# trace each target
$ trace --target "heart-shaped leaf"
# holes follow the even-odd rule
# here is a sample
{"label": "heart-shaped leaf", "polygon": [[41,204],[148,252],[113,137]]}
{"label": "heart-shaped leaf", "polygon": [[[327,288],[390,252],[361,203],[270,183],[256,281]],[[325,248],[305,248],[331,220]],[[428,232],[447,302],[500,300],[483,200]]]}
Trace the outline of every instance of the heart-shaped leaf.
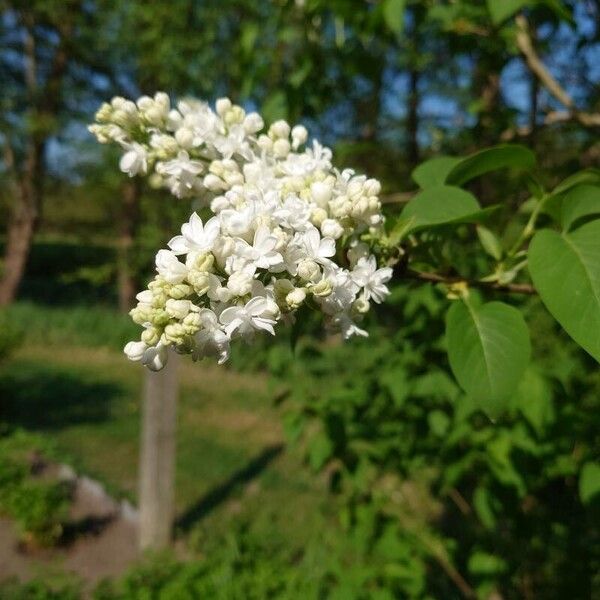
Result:
{"label": "heart-shaped leaf", "polygon": [[561,194],[569,190],[574,187],[585,184],[594,185],[600,185],[600,169],[590,168],[578,172],[562,181],[552,192],[553,195]]}
{"label": "heart-shaped leaf", "polygon": [[571,189],[564,197],[561,204],[561,223],[564,230],[572,229],[574,224],[582,218],[593,216],[600,216],[600,186],[589,185],[580,185]]}
{"label": "heart-shaped leaf", "polygon": [[487,0],[487,4],[490,15],[494,24],[497,25],[505,21],[529,3],[528,0]]}
{"label": "heart-shaped leaf", "polygon": [[382,3],[384,20],[388,28],[395,34],[401,34],[404,26],[404,14],[406,6],[406,0],[384,0],[383,5]]}
{"label": "heart-shaped leaf", "polygon": [[455,165],[446,177],[446,184],[460,186],[475,178],[492,171],[511,167],[523,170],[529,170],[533,168],[536,162],[535,155],[526,147],[519,145],[505,144],[486,149],[468,156]]}
{"label": "heart-shaped leaf", "polygon": [[412,175],[413,180],[423,189],[444,184],[449,173],[463,159],[458,157],[444,156],[439,156],[426,161],[421,164],[413,170]]}
{"label": "heart-shaped leaf", "polygon": [[584,224],[573,232],[560,234],[554,231],[546,229],[538,231],[529,246],[529,269],[535,286],[548,310],[574,340],[600,362],[600,219]]}
{"label": "heart-shaped leaf", "polygon": [[582,467],[579,482],[579,491],[581,500],[583,504],[591,504],[592,501],[600,495],[600,464],[598,463],[589,462]]}
{"label": "heart-shaped leaf", "polygon": [[427,188],[415,196],[405,207],[401,215],[402,220],[413,219],[411,229],[412,230],[428,226],[450,223],[478,212],[480,207],[475,197],[468,192],[456,187],[441,185]]}
{"label": "heart-shaped leaf", "polygon": [[528,328],[520,312],[515,308],[500,302],[492,302],[476,307],[469,303],[455,302],[448,312],[446,322],[446,336],[449,359],[452,370],[462,388],[479,403],[482,409],[491,414],[496,414],[502,410],[506,402],[515,391],[528,364],[531,350]]}

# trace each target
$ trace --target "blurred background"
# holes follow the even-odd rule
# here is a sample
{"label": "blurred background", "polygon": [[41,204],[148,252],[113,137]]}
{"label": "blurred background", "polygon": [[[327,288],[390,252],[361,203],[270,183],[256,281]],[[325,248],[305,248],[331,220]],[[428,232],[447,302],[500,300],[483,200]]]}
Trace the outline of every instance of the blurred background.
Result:
{"label": "blurred background", "polygon": [[[0,598],[242,598],[512,598],[585,599],[600,596],[599,470],[599,366],[555,326],[536,299],[520,300],[533,331],[534,359],[510,411],[493,424],[473,407],[452,379],[443,347],[444,294],[432,287],[396,285],[390,299],[367,323],[371,338],[342,344],[311,323],[292,353],[288,332],[250,348],[237,348],[226,367],[207,362],[182,365],[177,451],[175,544],[172,551],[153,558],[138,555],[132,518],[136,498],[143,369],[122,357],[122,346],[138,332],[126,314],[152,271],[154,255],[187,219],[193,207],[118,171],[118,152],[98,145],[86,129],[100,103],[117,94],[132,98],[164,89],[174,99],[190,95],[213,101],[224,94],[270,121],[280,118],[305,124],[313,136],[334,149],[335,163],[381,179],[389,210],[416,188],[409,175],[418,162],[438,154],[463,155],[502,141],[526,144],[539,155],[539,176],[549,186],[581,168],[600,166],[599,126],[576,116],[600,110],[600,2],[593,0],[528,2],[471,0],[174,0],[167,2],[100,0],[1,0],[0,5],[0,248],[0,581]],[[516,42],[514,19],[502,20],[502,6],[526,6],[532,48],[572,100],[566,107],[533,75]],[[505,175],[475,183],[482,204],[502,203],[512,210],[527,198],[522,182]],[[66,465],[88,478],[74,496]]]}

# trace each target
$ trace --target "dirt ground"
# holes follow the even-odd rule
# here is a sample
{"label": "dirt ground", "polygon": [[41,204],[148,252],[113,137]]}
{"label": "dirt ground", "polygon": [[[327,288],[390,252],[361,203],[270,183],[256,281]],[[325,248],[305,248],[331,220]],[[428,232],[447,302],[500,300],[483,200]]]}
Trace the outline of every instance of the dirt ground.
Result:
{"label": "dirt ground", "polygon": [[134,509],[127,505],[119,504],[109,497],[97,483],[86,478],[75,478],[66,467],[49,466],[44,476],[59,477],[73,480],[74,492],[69,522],[65,530],[64,541],[59,547],[50,549],[26,548],[19,540],[18,533],[13,523],[5,518],[0,518],[0,580],[15,576],[24,581],[41,574],[56,573],[74,573],[90,587],[102,579],[120,575],[140,556],[137,547],[136,515]]}

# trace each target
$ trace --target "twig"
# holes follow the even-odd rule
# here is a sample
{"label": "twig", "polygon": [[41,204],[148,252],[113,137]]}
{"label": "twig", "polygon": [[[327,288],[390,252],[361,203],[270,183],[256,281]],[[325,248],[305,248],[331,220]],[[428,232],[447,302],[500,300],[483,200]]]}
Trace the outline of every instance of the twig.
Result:
{"label": "twig", "polygon": [[469,504],[462,495],[456,488],[453,487],[448,490],[448,494],[462,514],[466,516],[472,512]]}
{"label": "twig", "polygon": [[[573,112],[565,111],[550,111],[544,118],[542,124],[544,126],[573,122],[577,122],[589,126],[600,126],[600,114],[597,115],[585,113],[574,114]],[[519,137],[527,137],[531,135],[532,131],[531,125],[524,125],[526,126],[512,127],[507,129],[501,133],[500,138],[502,141],[507,142]]]}
{"label": "twig", "polygon": [[529,30],[529,25],[525,16],[521,14],[516,17],[517,31],[516,43],[524,57],[528,66],[546,88],[568,111],[565,113],[556,112],[554,122],[563,122],[567,120],[575,120],[587,127],[600,127],[600,113],[590,113],[578,110],[574,101],[568,93],[554,77],[547,68],[535,50]]}
{"label": "twig", "polygon": [[491,282],[465,278],[460,276],[446,276],[435,273],[425,272],[408,269],[403,270],[398,269],[396,273],[400,278],[415,280],[435,284],[441,284],[452,285],[461,283],[473,288],[492,290],[504,292],[531,295],[536,295],[537,292],[533,286],[529,284],[523,284],[511,283],[503,284],[496,282]]}
{"label": "twig", "polygon": [[414,197],[414,193],[408,192],[394,192],[396,193],[391,193],[380,196],[381,204],[406,204]]}

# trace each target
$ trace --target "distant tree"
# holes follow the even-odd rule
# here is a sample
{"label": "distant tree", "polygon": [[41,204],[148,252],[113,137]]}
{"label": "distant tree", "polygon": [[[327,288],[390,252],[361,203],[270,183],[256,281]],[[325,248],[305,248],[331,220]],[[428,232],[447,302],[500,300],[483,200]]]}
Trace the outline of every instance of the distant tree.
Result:
{"label": "distant tree", "polygon": [[67,120],[81,114],[81,108],[93,98],[98,84],[93,75],[105,72],[104,52],[101,19],[108,15],[108,5],[78,0],[55,2],[36,0],[25,2],[5,0],[0,4],[0,78],[3,84],[0,119],[0,142],[2,149],[3,172],[8,190],[10,216],[7,225],[3,270],[0,280],[0,305],[9,304],[16,296],[24,271],[34,234],[41,214],[47,166],[48,141],[57,133]]}

